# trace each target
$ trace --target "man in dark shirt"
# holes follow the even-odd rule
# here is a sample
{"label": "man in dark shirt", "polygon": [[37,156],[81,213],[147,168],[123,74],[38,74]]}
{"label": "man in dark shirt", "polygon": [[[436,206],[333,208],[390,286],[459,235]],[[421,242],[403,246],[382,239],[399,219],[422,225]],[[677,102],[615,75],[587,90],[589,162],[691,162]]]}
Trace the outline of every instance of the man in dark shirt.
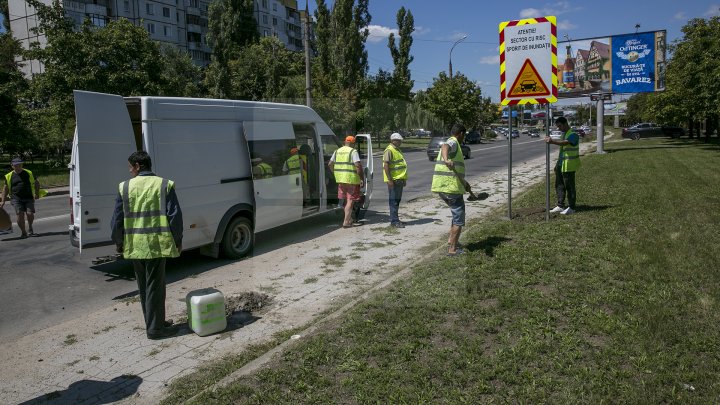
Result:
{"label": "man in dark shirt", "polygon": [[[10,162],[13,170],[5,175],[5,181],[3,187],[2,196],[0,200],[0,208],[4,207],[5,201],[8,195],[10,195],[11,202],[15,209],[17,220],[17,224],[21,231],[21,238],[26,238],[29,236],[38,236],[33,229],[33,225],[35,210],[34,204],[35,200],[39,198],[40,186],[38,180],[34,178],[32,172],[23,168],[23,160],[20,158],[15,158]],[[25,217],[27,217],[28,226],[28,230],[26,233],[25,222]]]}
{"label": "man in dark shirt", "polygon": [[118,253],[122,253],[126,259],[130,259],[133,264],[146,326],[147,338],[152,339],[159,339],[175,335],[177,331],[171,321],[165,320],[165,299],[166,295],[165,274],[166,257],[178,257],[182,248],[183,226],[182,213],[176,194],[173,182],[155,175],[152,171],[151,157],[144,151],[133,152],[128,159],[128,166],[132,179],[124,182],[119,185],[113,217],[111,221],[112,239],[116,244]]}

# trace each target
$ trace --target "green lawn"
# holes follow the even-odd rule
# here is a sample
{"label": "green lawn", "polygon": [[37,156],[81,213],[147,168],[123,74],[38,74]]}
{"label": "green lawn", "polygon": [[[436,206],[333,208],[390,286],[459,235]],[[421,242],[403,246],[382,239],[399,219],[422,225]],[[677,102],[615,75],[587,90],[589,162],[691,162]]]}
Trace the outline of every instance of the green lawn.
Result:
{"label": "green lawn", "polygon": [[[567,217],[553,215],[548,223],[544,219],[544,182],[515,200],[515,219],[503,221],[504,209],[487,218],[474,219],[462,238],[471,253],[457,258],[441,257],[414,268],[412,274],[355,308],[323,332],[305,338],[268,367],[213,393],[205,393],[193,403],[586,403],[718,403],[720,396],[720,248],[720,191],[720,149],[716,143],[709,145],[686,139],[659,139],[605,143],[606,155],[585,155],[578,177],[578,214]],[[184,380],[174,383],[168,403],[181,402],[218,378],[209,374],[212,367],[190,377],[197,384],[183,393]]]}

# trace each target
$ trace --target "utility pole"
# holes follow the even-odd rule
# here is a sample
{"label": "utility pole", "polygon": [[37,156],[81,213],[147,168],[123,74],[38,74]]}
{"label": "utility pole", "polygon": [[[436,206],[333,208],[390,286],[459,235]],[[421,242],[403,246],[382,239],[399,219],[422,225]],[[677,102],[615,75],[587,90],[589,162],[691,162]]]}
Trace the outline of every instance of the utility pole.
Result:
{"label": "utility pole", "polygon": [[309,15],[308,0],[306,0],[305,16],[305,23],[303,39],[304,39],[305,63],[306,89],[306,105],[312,109],[311,81],[310,49],[310,20]]}

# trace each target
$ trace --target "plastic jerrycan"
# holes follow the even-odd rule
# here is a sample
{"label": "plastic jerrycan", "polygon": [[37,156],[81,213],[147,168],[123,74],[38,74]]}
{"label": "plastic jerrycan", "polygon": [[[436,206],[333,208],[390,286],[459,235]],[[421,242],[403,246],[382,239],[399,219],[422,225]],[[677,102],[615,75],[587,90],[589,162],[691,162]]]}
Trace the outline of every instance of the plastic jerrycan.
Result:
{"label": "plastic jerrycan", "polygon": [[220,291],[213,288],[206,288],[189,292],[186,297],[188,324],[190,328],[199,336],[205,336],[222,331],[226,328],[227,324],[224,296]]}

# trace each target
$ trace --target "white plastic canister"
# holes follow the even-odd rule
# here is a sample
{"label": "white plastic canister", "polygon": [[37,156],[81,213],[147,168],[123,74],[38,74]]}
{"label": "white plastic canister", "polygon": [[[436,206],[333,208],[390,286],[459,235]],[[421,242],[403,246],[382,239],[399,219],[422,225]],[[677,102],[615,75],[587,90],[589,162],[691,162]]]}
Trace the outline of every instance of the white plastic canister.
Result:
{"label": "white plastic canister", "polygon": [[191,329],[199,336],[206,336],[224,330],[227,325],[227,321],[225,313],[225,303],[223,294],[218,290],[211,288],[207,288],[189,292],[186,297],[188,324]]}

